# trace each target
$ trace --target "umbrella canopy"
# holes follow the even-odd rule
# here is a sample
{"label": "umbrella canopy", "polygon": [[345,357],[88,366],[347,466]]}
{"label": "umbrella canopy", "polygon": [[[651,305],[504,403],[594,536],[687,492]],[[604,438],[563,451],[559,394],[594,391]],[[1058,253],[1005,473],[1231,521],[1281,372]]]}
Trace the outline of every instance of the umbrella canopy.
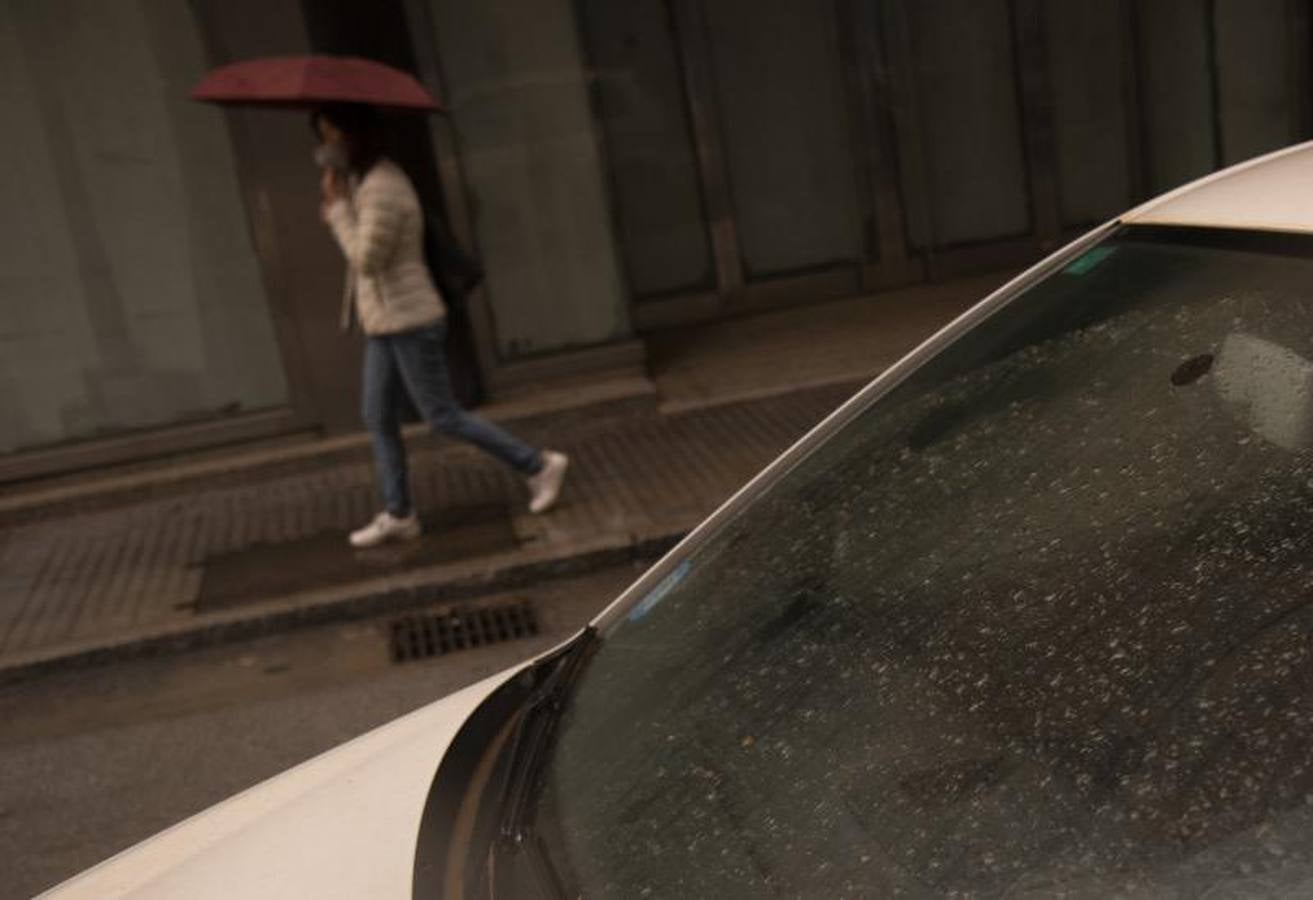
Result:
{"label": "umbrella canopy", "polygon": [[387,65],[363,58],[331,56],[300,56],[255,59],[232,64],[212,71],[193,90],[191,96],[196,100],[228,105],[308,107],[331,102],[352,102],[392,108],[425,111],[441,110],[439,103],[413,76]]}

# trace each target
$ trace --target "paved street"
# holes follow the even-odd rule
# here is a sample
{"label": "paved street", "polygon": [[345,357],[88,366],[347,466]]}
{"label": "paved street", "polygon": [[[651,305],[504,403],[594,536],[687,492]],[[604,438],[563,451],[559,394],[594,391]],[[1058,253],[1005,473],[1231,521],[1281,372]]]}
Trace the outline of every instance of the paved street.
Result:
{"label": "paved street", "polygon": [[1003,279],[999,274],[773,313],[653,339],[649,394],[636,393],[618,409],[610,400],[565,410],[549,405],[523,420],[529,439],[570,452],[574,463],[562,504],[547,517],[528,515],[522,485],[498,464],[463,447],[413,434],[412,480],[417,504],[426,521],[426,538],[407,547],[352,554],[343,550],[345,532],[372,516],[375,488],[366,446],[354,437],[251,454],[248,458],[182,464],[79,483],[76,479],[11,491],[0,497],[0,674],[148,648],[192,646],[316,621],[381,612],[500,584],[524,583],[563,568],[578,571],[666,545],[685,533],[861,385]]}
{"label": "paved street", "polygon": [[389,663],[382,620],[310,629],[205,651],[64,672],[0,690],[0,860],[4,860],[0,900],[26,898],[200,810],[335,745],[553,645],[581,625],[641,572],[641,565],[625,565],[578,578],[549,582],[513,596],[533,601],[543,630],[537,638],[460,652],[433,660],[396,665]]}
{"label": "paved street", "polygon": [[[409,546],[356,555],[343,548],[343,531],[373,508],[367,449],[353,438],[178,463],[162,471],[141,467],[87,484],[74,478],[0,495],[0,676],[0,758],[0,899],[31,895],[256,782],[559,641],[638,575],[641,563],[684,533],[854,390],[1003,278],[997,275],[947,285],[916,288],[880,300],[854,299],[741,320],[653,341],[648,396],[628,385],[598,387],[603,402],[526,421],[529,435],[572,452],[576,467],[563,505],[546,518],[523,516],[520,485],[468,449],[419,441],[412,466],[418,502],[428,514],[426,539]],[[405,610],[498,600],[528,598],[537,608],[543,632],[536,638],[398,666],[390,661],[385,634],[390,619]],[[892,317],[884,304],[901,304],[909,313]]]}
{"label": "paved street", "polygon": [[214,625],[287,615],[309,606],[389,601],[394,590],[462,587],[525,570],[534,577],[544,567],[594,554],[625,553],[634,545],[681,536],[850,393],[850,385],[675,415],[633,418],[580,437],[564,436],[556,443],[573,457],[573,474],[562,504],[548,516],[532,516],[526,511],[522,486],[492,459],[472,457],[463,447],[421,453],[411,469],[417,503],[429,515],[425,540],[353,554],[344,546],[347,529],[370,518],[375,503],[372,473],[365,463],[316,468],[276,480],[209,490],[11,529],[0,557],[8,588],[0,591],[0,654],[11,658],[54,653],[120,638],[183,634]]}

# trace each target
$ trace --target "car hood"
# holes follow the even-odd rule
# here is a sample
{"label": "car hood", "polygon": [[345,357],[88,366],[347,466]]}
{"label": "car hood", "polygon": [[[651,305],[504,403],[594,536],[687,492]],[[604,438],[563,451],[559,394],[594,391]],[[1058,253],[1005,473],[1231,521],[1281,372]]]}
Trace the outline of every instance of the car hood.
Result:
{"label": "car hood", "polygon": [[246,898],[315,897],[319,898],[410,897],[417,835],[430,786],[440,761],[466,719],[497,688],[520,670],[517,666],[402,717],[258,785],[155,836],[42,895],[60,900],[124,898]]}

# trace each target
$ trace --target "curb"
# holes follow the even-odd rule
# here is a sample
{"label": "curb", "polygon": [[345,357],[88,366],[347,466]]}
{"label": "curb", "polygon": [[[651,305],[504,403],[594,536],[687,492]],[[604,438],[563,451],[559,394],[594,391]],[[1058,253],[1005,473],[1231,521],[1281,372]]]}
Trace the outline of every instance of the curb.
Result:
{"label": "curb", "polygon": [[[367,433],[354,432],[267,450],[235,451],[231,455],[202,462],[162,463],[138,472],[49,487],[0,491],[0,528],[19,527],[49,520],[109,510],[128,504],[170,499],[190,492],[226,489],[303,473],[310,469],[371,464],[372,457]],[[638,416],[658,414],[655,388],[642,389],[627,382],[614,386],[605,384],[575,405],[544,410],[486,407],[479,414],[535,443],[549,442],[554,435]],[[430,429],[422,424],[407,424],[402,430],[411,457],[439,455],[457,458],[473,454],[469,448],[447,442],[431,443]]]}
{"label": "curb", "polygon": [[152,627],[135,634],[76,642],[15,654],[0,660],[0,687],[60,672],[209,647],[317,625],[364,619],[435,604],[464,601],[483,594],[519,589],[538,581],[581,575],[597,569],[626,562],[655,560],[676,545],[690,528],[656,529],[653,534],[599,539],[574,548],[573,552],[527,559],[506,559],[504,564],[478,570],[479,561],[443,568],[444,572],[423,569],[387,576],[338,589],[326,599],[323,592],[277,599],[251,607],[199,616],[195,619]]}

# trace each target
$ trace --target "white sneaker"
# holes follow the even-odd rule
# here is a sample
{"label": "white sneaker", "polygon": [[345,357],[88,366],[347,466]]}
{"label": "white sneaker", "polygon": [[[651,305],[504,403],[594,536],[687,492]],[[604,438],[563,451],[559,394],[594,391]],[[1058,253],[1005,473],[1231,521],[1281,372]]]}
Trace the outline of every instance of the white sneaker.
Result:
{"label": "white sneaker", "polygon": [[531,493],[529,508],[531,513],[538,514],[546,512],[554,506],[558,499],[569,464],[569,458],[564,454],[550,450],[543,453],[543,467],[538,473],[528,478],[528,486]]}
{"label": "white sneaker", "polygon": [[417,516],[413,511],[408,517],[398,518],[385,511],[379,514],[370,524],[351,533],[349,539],[352,546],[358,548],[367,548],[376,546],[389,541],[402,541],[417,539],[421,533],[421,527]]}

